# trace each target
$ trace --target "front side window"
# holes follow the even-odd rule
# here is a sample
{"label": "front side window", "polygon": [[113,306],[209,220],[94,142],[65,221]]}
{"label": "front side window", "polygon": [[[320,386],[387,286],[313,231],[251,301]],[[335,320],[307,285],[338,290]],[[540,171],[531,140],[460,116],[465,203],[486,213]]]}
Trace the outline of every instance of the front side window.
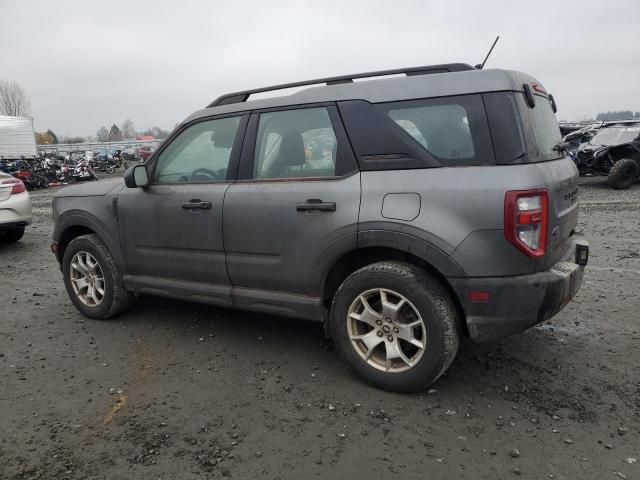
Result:
{"label": "front side window", "polygon": [[255,150],[253,178],[258,179],[310,177],[330,177],[336,175],[337,139],[327,109],[323,107],[266,113],[260,114]]}
{"label": "front side window", "polygon": [[463,159],[470,159],[476,155],[467,112],[463,106],[458,104],[446,104],[444,105],[436,105],[414,106],[389,110],[388,115],[406,132],[424,148],[437,158],[448,160]]}
{"label": "front side window", "polygon": [[166,147],[159,156],[153,179],[154,183],[195,183],[225,181],[234,141],[240,122],[240,117],[230,117],[201,122],[187,128]]}

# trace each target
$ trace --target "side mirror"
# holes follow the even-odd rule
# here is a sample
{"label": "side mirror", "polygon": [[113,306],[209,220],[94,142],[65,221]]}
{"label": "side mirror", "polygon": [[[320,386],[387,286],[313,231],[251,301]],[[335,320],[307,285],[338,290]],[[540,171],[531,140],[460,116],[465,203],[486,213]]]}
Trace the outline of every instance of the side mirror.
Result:
{"label": "side mirror", "polygon": [[124,175],[125,185],[129,188],[140,188],[145,187],[149,185],[149,180],[148,173],[147,169],[145,165],[136,165],[131,167],[126,170]]}

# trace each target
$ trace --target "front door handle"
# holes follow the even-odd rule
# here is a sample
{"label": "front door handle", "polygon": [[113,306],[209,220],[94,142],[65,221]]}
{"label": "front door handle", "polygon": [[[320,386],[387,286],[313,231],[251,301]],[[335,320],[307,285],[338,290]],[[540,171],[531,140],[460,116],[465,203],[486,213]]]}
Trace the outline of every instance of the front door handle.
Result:
{"label": "front door handle", "polygon": [[336,211],[336,202],[324,202],[319,199],[309,199],[303,203],[296,203],[296,211],[322,211],[331,212]]}
{"label": "front door handle", "polygon": [[212,207],[212,202],[208,201],[201,201],[198,199],[193,199],[188,202],[183,202],[182,204],[182,208],[185,209],[211,209]]}

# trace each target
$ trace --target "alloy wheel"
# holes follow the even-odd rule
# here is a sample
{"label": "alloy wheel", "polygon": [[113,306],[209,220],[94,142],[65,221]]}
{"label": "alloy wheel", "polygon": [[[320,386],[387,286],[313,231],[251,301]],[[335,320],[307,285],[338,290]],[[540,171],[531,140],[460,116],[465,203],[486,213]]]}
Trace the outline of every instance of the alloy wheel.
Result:
{"label": "alloy wheel", "polygon": [[348,310],[347,329],[352,345],[361,358],[374,368],[389,373],[397,373],[407,371],[418,363],[425,351],[427,339],[425,323],[415,306],[404,296],[391,290],[379,288],[365,291],[354,299]]}
{"label": "alloy wheel", "polygon": [[75,294],[80,301],[86,305],[92,307],[98,306],[103,300],[105,292],[105,284],[103,271],[99,263],[93,255],[85,251],[78,251],[72,258],[70,266],[70,280]]}

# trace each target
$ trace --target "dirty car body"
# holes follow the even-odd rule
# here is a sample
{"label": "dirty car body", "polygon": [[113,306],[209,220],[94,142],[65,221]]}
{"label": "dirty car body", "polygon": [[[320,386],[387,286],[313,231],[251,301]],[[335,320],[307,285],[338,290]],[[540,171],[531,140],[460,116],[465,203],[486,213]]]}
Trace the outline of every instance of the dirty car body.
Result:
{"label": "dirty car body", "polygon": [[[459,335],[483,342],[522,331],[557,314],[581,286],[589,244],[576,232],[578,172],[573,162],[555,147],[561,140],[550,99],[537,80],[520,72],[475,69],[455,63],[455,68],[364,82],[351,82],[338,78],[288,96],[247,102],[247,91],[228,95],[188,117],[144,164],[133,167],[125,175],[126,185],[118,181],[68,187],[57,193],[53,202],[55,225],[52,248],[65,271],[66,251],[79,237],[92,236],[109,250],[122,284],[122,292],[157,295],[324,322],[350,365],[370,383],[394,390],[412,390],[439,377],[456,354]],[[424,345],[428,337],[435,350],[441,337],[448,354],[419,372],[431,353]],[[448,311],[442,325],[431,325],[423,319]],[[414,320],[398,320],[388,312],[397,310]],[[198,162],[204,148],[208,153],[206,165]]]}

